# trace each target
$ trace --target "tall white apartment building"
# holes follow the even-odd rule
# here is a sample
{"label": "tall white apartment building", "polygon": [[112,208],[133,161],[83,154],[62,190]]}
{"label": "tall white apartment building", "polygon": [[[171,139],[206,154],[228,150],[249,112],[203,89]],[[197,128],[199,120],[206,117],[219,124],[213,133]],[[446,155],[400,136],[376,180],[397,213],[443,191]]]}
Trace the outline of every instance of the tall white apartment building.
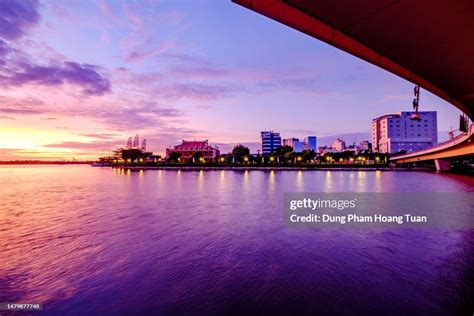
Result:
{"label": "tall white apartment building", "polygon": [[409,152],[433,146],[438,143],[437,128],[437,111],[425,111],[419,113],[421,119],[418,121],[411,120],[410,117],[415,112],[402,112],[395,114],[386,115],[373,119],[371,124],[372,138],[372,143],[373,151],[384,153],[396,153],[402,150]]}

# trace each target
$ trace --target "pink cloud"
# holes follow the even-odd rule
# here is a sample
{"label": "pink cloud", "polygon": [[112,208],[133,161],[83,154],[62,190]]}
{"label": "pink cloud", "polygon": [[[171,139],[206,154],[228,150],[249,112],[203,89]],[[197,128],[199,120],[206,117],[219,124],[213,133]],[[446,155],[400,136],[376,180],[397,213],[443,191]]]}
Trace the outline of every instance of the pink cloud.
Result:
{"label": "pink cloud", "polygon": [[140,47],[133,47],[136,45],[131,45],[130,50],[131,50],[125,57],[125,62],[138,62],[142,61],[147,58],[155,57],[169,50],[175,46],[176,42],[173,40],[167,40],[159,44],[159,46],[151,49],[148,49]]}

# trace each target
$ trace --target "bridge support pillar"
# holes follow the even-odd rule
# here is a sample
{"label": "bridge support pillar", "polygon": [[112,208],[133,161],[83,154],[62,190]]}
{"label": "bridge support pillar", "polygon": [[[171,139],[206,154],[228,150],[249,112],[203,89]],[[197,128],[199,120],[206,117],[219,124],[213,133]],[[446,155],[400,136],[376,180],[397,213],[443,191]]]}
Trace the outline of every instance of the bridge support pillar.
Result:
{"label": "bridge support pillar", "polygon": [[451,166],[451,159],[435,159],[435,164],[437,172],[438,171],[449,171]]}

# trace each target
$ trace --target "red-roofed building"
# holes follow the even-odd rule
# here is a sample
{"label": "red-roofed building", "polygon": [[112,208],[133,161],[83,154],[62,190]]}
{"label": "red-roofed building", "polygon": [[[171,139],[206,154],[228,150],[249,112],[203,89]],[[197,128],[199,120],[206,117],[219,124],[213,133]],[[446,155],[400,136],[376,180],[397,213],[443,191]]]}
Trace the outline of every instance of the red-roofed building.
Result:
{"label": "red-roofed building", "polygon": [[181,144],[177,145],[172,148],[166,148],[166,158],[169,158],[170,153],[177,153],[181,154],[181,159],[186,160],[191,160],[195,153],[201,153],[203,158],[207,160],[216,158],[220,155],[220,151],[218,147],[209,145],[208,140],[202,141],[187,141],[183,140]]}

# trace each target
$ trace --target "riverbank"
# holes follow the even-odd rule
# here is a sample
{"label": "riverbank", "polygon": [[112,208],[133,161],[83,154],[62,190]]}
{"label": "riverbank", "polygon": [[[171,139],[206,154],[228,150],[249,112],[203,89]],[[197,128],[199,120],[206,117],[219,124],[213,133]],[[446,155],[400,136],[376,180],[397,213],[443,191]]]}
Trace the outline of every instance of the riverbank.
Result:
{"label": "riverbank", "polygon": [[244,171],[248,170],[275,171],[318,171],[316,170],[325,171],[435,171],[434,168],[400,168],[368,166],[364,167],[351,167],[343,166],[345,167],[325,166],[242,166],[227,166],[191,165],[164,165],[162,166],[113,166],[115,168],[134,171],[145,170],[180,170],[189,171],[212,170],[229,170]]}
{"label": "riverbank", "polygon": [[90,164],[94,162],[95,161],[52,161],[32,160],[27,160],[23,161],[19,160],[15,160],[11,161],[0,161],[0,165],[81,165]]}

